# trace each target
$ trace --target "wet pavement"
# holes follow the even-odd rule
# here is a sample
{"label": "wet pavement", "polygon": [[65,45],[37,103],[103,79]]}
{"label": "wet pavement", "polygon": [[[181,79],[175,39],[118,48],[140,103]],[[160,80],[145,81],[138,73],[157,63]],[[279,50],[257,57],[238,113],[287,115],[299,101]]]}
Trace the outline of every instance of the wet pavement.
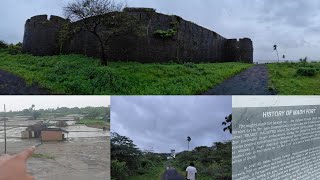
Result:
{"label": "wet pavement", "polygon": [[5,95],[46,95],[51,94],[49,91],[43,88],[41,88],[36,85],[32,85],[30,86],[25,83],[25,80],[20,77],[5,71],[1,70],[0,71],[0,94]]}
{"label": "wet pavement", "polygon": [[185,180],[185,177],[184,177],[177,172],[176,169],[172,168],[168,169],[167,169],[163,175],[162,178],[163,176],[162,180]]}
{"label": "wet pavement", "polygon": [[257,65],[253,67],[248,69],[249,70],[244,71],[229,79],[228,79],[212,89],[202,94],[205,95],[274,95],[277,93],[268,89],[268,70],[266,66],[264,65]]}

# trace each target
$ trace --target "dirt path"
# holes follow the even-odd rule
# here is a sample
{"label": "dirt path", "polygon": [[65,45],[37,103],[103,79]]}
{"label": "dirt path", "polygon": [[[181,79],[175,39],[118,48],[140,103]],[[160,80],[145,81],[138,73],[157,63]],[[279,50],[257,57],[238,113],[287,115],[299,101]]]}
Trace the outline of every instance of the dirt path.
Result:
{"label": "dirt path", "polygon": [[268,70],[266,66],[264,65],[257,65],[253,67],[246,70],[227,80],[210,90],[202,94],[205,95],[273,95],[277,94],[273,91],[268,90]]}
{"label": "dirt path", "polygon": [[42,88],[40,88],[34,85],[32,86],[28,86],[23,79],[17,76],[2,70],[0,70],[0,94],[3,95],[33,95],[50,94],[49,91]]}
{"label": "dirt path", "polygon": [[163,175],[162,178],[163,176],[163,180],[185,180],[185,178],[178,173],[174,168],[169,168],[171,169],[167,169]]}

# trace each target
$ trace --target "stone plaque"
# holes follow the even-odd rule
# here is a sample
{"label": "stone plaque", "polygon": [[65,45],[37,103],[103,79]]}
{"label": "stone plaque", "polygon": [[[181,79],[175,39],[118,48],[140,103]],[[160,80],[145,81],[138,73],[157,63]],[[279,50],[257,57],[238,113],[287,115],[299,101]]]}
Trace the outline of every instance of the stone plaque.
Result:
{"label": "stone plaque", "polygon": [[233,108],[233,123],[232,175],[232,179],[237,180],[320,180],[320,106],[281,106],[279,107],[265,107],[243,108]]}

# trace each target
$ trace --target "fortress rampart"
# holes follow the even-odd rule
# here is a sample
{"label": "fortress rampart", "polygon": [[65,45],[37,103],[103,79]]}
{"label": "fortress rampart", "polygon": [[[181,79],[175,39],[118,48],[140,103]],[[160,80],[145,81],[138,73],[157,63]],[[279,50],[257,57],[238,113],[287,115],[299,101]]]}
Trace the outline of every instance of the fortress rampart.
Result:
{"label": "fortress rampart", "polygon": [[[154,9],[144,8],[125,8],[122,13],[126,13],[138,19],[140,24],[136,26],[141,26],[144,32],[139,35],[129,34],[112,38],[108,43],[104,50],[106,52],[108,59],[115,61],[134,61],[146,63],[159,62],[239,62],[253,63],[253,48],[252,41],[248,38],[238,39],[227,39],[212,31],[185,20],[178,16],[173,16],[156,13]],[[61,54],[77,53],[95,57],[100,57],[100,48],[98,38],[89,32],[82,30],[65,39],[65,41],[62,46],[60,33],[66,24],[73,28],[82,22],[77,22],[71,23],[67,20],[57,16],[50,16],[49,20],[47,15],[39,15],[27,20],[25,26],[25,30],[23,42],[23,52],[41,56]],[[162,37],[160,32],[170,32],[169,37]]]}

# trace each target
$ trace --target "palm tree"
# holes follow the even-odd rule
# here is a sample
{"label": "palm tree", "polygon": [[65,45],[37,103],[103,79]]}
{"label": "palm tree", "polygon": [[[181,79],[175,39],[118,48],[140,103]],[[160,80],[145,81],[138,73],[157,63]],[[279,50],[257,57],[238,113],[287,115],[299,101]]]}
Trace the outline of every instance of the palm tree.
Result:
{"label": "palm tree", "polygon": [[230,114],[230,115],[225,117],[225,121],[223,122],[222,123],[223,126],[227,126],[223,128],[223,131],[229,130],[230,134],[232,134],[232,114]]}
{"label": "palm tree", "polygon": [[279,55],[277,49],[277,45],[274,45],[273,47],[276,52],[277,52],[278,61],[279,63]]}
{"label": "palm tree", "polygon": [[191,137],[188,136],[187,138],[188,144],[188,152],[189,150],[189,144],[191,140]]}

